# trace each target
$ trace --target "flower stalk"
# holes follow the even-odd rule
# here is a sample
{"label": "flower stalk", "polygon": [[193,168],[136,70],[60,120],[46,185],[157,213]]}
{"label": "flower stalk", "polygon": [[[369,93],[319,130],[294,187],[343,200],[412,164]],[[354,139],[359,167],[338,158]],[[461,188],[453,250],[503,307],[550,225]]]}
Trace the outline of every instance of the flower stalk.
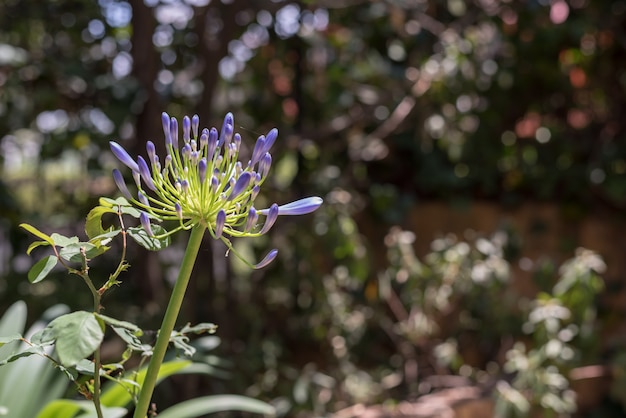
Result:
{"label": "flower stalk", "polygon": [[146,418],[152,396],[157,380],[159,371],[169,344],[170,337],[176,323],[184,297],[191,275],[194,264],[201,245],[206,226],[198,224],[192,228],[190,237],[172,293],[162,322],[143,384],[142,384],[133,418]]}

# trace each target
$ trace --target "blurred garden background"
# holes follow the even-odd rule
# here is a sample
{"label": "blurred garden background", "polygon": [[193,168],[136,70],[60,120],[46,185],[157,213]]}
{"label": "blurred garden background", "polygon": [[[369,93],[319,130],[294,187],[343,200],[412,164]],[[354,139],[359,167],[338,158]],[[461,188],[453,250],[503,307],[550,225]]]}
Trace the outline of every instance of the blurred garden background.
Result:
{"label": "blurred garden background", "polygon": [[[25,253],[32,239],[16,225],[25,221],[45,231],[83,236],[84,218],[101,196],[118,196],[110,171],[119,165],[107,145],[114,139],[134,154],[144,154],[147,139],[162,145],[161,111],[176,117],[198,113],[202,126],[218,126],[230,110],[249,153],[258,135],[278,126],[271,179],[260,199],[278,204],[316,194],[326,201],[314,215],[281,219],[266,237],[234,244],[251,259],[260,259],[270,246],[280,249],[275,263],[255,272],[225,254],[225,247],[207,237],[188,292],[181,323],[215,322],[219,327],[214,345],[201,359],[216,367],[213,376],[178,376],[160,385],[157,394],[163,405],[207,394],[236,393],[271,402],[283,417],[434,416],[500,417],[551,416],[622,417],[626,409],[626,0],[349,0],[297,1],[239,0],[1,0],[0,11],[0,316],[18,299],[27,302],[29,324],[58,302],[76,309],[88,309],[92,300],[82,283],[60,270],[52,280],[31,285],[25,273],[44,252]],[[179,244],[154,254],[129,244],[130,270],[120,277],[124,283],[102,302],[108,315],[136,322],[146,329],[157,329],[187,240],[181,236]],[[115,247],[91,266],[93,279],[105,281],[120,249]],[[103,353],[115,359],[125,347],[111,335]]]}

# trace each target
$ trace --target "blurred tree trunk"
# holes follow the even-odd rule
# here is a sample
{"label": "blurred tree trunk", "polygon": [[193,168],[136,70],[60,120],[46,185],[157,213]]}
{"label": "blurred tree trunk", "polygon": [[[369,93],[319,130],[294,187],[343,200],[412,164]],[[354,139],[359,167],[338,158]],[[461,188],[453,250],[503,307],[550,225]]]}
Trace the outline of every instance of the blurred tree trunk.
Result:
{"label": "blurred tree trunk", "polygon": [[[132,19],[132,48],[133,68],[132,73],[141,86],[141,90],[139,94],[143,95],[144,103],[143,109],[137,116],[136,124],[135,141],[132,154],[136,155],[145,153],[145,144],[147,140],[152,140],[157,147],[157,152],[163,155],[165,151],[163,142],[154,139],[162,137],[160,115],[164,108],[154,86],[160,64],[160,57],[153,44],[152,39],[157,23],[152,9],[145,5],[144,0],[129,0],[133,10]],[[158,302],[163,300],[165,296],[162,271],[157,253],[140,248],[134,266],[138,273],[138,277],[143,277],[139,284],[144,302]]]}

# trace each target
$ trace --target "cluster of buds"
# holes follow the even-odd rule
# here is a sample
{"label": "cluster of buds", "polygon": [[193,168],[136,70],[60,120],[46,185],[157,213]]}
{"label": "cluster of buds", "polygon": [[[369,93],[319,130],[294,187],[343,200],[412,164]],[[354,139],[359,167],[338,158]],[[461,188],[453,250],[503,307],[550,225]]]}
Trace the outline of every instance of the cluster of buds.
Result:
{"label": "cluster of buds", "polygon": [[[121,162],[131,169],[138,192],[136,198],[131,195],[119,170],[113,169],[114,181],[124,196],[141,210],[140,222],[147,232],[152,237],[151,219],[162,221],[173,220],[180,222],[178,226],[162,235],[163,237],[199,224],[206,227],[214,239],[220,239],[236,254],[228,237],[254,237],[266,234],[280,215],[299,215],[313,212],[323,203],[320,197],[310,197],[280,206],[275,203],[268,208],[257,210],[254,206],[254,201],[267,177],[272,161],[270,150],[278,135],[278,129],[273,129],[258,138],[249,161],[245,164],[238,160],[242,136],[234,132],[234,119],[231,113],[226,114],[220,133],[215,128],[199,130],[199,119],[196,114],[191,118],[184,116],[182,123],[182,144],[179,140],[179,128],[177,119],[163,112],[162,121],[167,155],[161,162],[153,142],[147,141],[147,161],[140,155],[135,161],[118,143],[111,141],[110,146],[113,153]],[[260,268],[270,263],[277,255],[275,248],[258,264],[253,265],[243,260],[255,268]],[[259,225],[259,216],[265,216],[265,222]]]}

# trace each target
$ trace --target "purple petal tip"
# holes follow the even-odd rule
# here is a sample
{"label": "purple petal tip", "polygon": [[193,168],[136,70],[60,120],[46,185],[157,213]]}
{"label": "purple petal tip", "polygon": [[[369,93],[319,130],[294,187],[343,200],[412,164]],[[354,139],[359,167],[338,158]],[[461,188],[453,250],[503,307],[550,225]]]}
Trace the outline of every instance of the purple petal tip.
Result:
{"label": "purple petal tip", "polygon": [[256,269],[260,269],[270,264],[276,257],[278,253],[278,249],[272,249],[263,259],[263,260],[258,263],[253,267]]}

